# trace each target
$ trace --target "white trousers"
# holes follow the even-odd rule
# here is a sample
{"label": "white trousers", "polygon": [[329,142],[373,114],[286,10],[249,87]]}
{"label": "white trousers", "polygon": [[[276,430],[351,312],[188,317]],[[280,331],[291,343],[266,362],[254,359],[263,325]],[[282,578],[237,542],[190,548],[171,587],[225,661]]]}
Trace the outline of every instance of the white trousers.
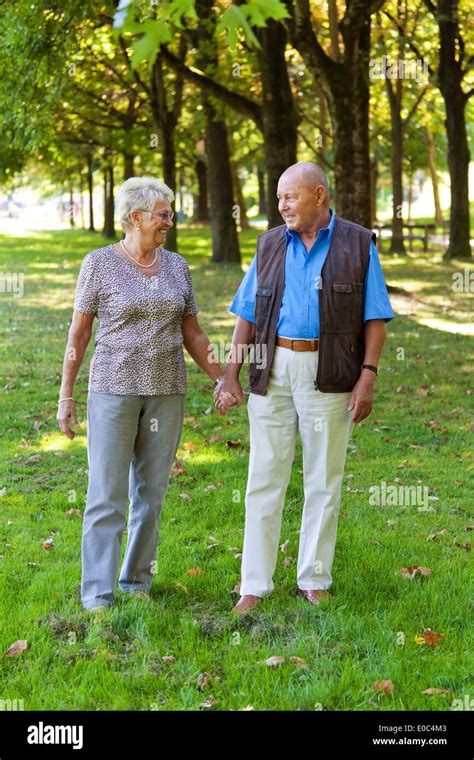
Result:
{"label": "white trousers", "polygon": [[266,396],[250,394],[248,405],[250,428],[250,452],[246,502],[246,520],[242,563],[241,594],[264,596],[271,593],[279,546],[282,514],[294,456],[297,431],[301,435],[303,454],[304,499],[298,556],[297,575],[298,588],[306,590],[329,588],[332,582],[331,573],[335,548],[342,481],[348,442],[352,427],[352,412],[348,411],[351,393],[323,393],[314,389],[318,359],[318,351],[298,352],[276,346]]}

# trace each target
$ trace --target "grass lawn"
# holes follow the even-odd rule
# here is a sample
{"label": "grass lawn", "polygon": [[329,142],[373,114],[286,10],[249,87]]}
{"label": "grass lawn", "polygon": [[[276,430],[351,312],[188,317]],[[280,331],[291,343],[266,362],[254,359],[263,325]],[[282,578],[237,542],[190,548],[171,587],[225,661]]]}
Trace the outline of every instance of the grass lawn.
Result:
{"label": "grass lawn", "polygon": [[[2,435],[0,474],[0,700],[23,700],[25,710],[242,710],[445,710],[472,692],[469,630],[470,543],[473,520],[468,496],[472,456],[469,449],[473,389],[469,329],[472,294],[452,292],[452,274],[467,265],[441,262],[441,253],[403,257],[381,257],[387,281],[401,290],[392,296],[398,317],[390,323],[373,414],[355,429],[348,452],[335,561],[332,605],[315,608],[295,596],[298,537],[303,496],[301,449],[297,451],[283,519],[281,543],[288,542],[286,552],[279,552],[274,594],[255,611],[238,620],[229,612],[238,597],[232,591],[239,580],[248,448],[248,426],[245,406],[222,419],[212,408],[212,385],[190,361],[186,420],[178,456],[182,473],[172,477],[163,510],[157,572],[150,602],[121,598],[98,622],[83,613],[79,598],[81,518],[70,509],[84,510],[87,483],[86,416],[87,376],[92,344],[76,384],[81,432],[72,443],[59,433],[55,418],[62,363],[79,264],[86,252],[103,244],[102,238],[81,230],[0,237],[1,272],[24,272],[24,298],[0,292],[0,337],[3,360],[0,369]],[[203,325],[212,342],[229,341],[235,319],[226,311],[242,275],[240,268],[207,264],[210,246],[207,230],[181,231],[180,250],[190,262]],[[371,505],[369,489],[384,482],[388,486],[420,486],[430,498],[422,504]],[[417,564],[432,569],[430,576],[407,579],[398,570]],[[255,231],[242,235],[242,247],[247,263],[254,253]],[[27,639],[29,649],[16,657],[3,656],[13,641]],[[434,648],[421,637],[427,628],[444,636]],[[392,695],[370,688],[384,678],[394,682]],[[271,656],[284,656],[285,663],[270,668],[264,661]],[[424,695],[426,689],[442,689],[447,693]],[[42,544],[50,537],[55,544],[47,551]]]}

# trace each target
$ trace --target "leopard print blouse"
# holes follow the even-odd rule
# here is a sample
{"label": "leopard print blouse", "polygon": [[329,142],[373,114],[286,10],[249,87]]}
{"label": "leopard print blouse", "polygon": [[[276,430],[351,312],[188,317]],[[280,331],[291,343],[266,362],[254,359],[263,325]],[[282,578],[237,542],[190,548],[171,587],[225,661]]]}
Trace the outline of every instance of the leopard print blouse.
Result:
{"label": "leopard print blouse", "polygon": [[158,395],[181,394],[186,393],[186,378],[181,321],[184,316],[197,314],[198,310],[193,291],[190,270],[184,258],[178,254],[161,248],[161,266],[154,276],[145,275],[131,262],[118,253],[111,244],[90,252],[84,257],[76,285],[74,309],[80,312],[94,314],[98,320],[94,351],[91,361],[89,379],[89,392],[134,395]]}

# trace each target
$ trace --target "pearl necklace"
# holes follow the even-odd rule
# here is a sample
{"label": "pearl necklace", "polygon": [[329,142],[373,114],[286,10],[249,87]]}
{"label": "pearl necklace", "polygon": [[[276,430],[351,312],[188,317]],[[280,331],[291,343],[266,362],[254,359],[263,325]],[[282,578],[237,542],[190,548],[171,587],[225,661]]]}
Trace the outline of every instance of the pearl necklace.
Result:
{"label": "pearl necklace", "polygon": [[119,242],[127,256],[135,262],[135,263],[144,268],[149,268],[153,267],[156,262],[158,253],[158,249],[155,249],[155,254],[154,259],[151,264],[147,265],[142,264],[133,257],[127,249],[125,245],[123,240],[119,241]]}

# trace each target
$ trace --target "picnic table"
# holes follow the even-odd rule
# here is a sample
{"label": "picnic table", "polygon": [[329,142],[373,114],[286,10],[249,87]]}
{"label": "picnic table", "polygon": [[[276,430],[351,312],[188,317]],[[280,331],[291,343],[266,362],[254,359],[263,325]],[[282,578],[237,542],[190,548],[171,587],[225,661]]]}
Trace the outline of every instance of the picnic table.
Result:
{"label": "picnic table", "polygon": [[[423,241],[423,251],[428,252],[429,237],[436,232],[437,225],[434,223],[412,222],[403,222],[404,239],[406,236],[411,247],[413,240],[419,240]],[[373,230],[377,232],[378,241],[378,250],[382,252],[383,240],[382,232],[385,230],[391,230],[393,226],[389,223],[381,222],[375,222],[373,225]],[[409,232],[405,237],[405,230]]]}

